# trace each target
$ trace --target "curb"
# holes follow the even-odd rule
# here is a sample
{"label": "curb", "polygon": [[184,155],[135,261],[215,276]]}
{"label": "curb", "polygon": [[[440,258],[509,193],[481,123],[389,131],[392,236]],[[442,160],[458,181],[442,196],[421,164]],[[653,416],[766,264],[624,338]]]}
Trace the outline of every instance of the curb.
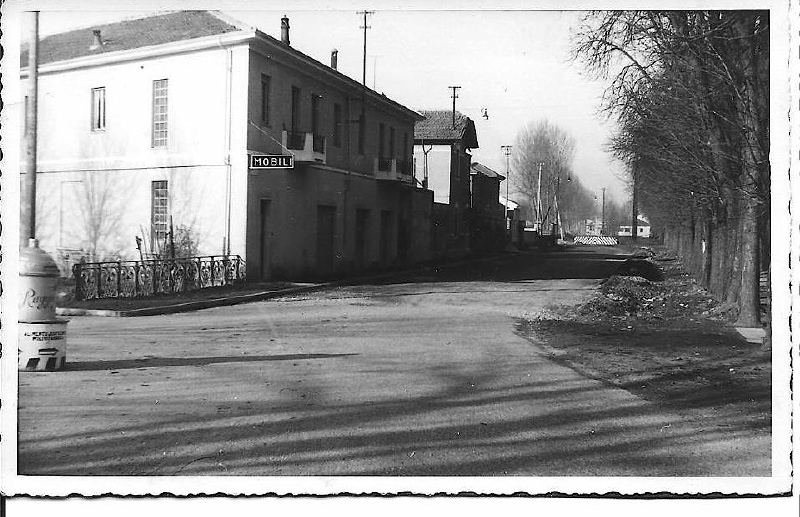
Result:
{"label": "curb", "polygon": [[121,310],[67,308],[57,308],[55,313],[59,316],[88,316],[111,317],[127,317],[148,316],[170,314],[245,303],[273,298],[288,294],[307,292],[316,289],[326,287],[328,284],[316,284],[305,286],[233,296],[159,306],[136,309]]}
{"label": "curb", "polygon": [[149,316],[171,314],[239,304],[264,300],[292,294],[309,292],[330,287],[337,287],[347,285],[355,285],[366,282],[394,277],[406,274],[412,274],[444,269],[495,260],[523,254],[539,254],[535,252],[513,252],[470,260],[461,260],[456,262],[438,265],[434,265],[402,271],[397,271],[364,277],[352,278],[263,292],[219,298],[136,309],[122,310],[93,309],[71,308],[67,307],[55,309],[58,316],[132,317]]}

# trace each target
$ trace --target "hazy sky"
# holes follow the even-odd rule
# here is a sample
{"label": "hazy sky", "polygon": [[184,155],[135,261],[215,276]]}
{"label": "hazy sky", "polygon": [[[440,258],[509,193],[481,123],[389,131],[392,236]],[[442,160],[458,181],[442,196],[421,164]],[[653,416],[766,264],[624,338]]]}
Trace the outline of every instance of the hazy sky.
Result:
{"label": "hazy sky", "polygon": [[[449,85],[460,85],[457,109],[475,120],[480,147],[472,152],[476,160],[502,173],[507,170],[500,146],[515,143],[519,129],[544,117],[566,130],[576,138],[576,153],[573,169],[587,187],[599,193],[602,187],[608,187],[608,193],[620,201],[627,197],[621,175],[624,168],[603,150],[612,126],[596,114],[604,85],[592,81],[582,73],[580,66],[569,61],[569,29],[577,24],[583,13],[576,11],[415,10],[407,8],[373,9],[377,12],[368,18],[367,49],[367,85],[412,109],[452,109]],[[324,63],[329,63],[331,48],[339,49],[339,70],[360,82],[362,74],[363,20],[356,12],[358,7],[335,9],[336,3],[329,3],[327,10],[293,9],[294,2],[286,2],[286,9],[256,10],[257,2],[238,2],[222,12],[280,38],[280,18],[285,14],[290,18],[292,46]],[[42,8],[40,31],[42,35],[140,15],[149,11],[50,11]],[[480,117],[483,107],[488,111],[489,120]],[[186,2],[185,8],[208,6]]]}

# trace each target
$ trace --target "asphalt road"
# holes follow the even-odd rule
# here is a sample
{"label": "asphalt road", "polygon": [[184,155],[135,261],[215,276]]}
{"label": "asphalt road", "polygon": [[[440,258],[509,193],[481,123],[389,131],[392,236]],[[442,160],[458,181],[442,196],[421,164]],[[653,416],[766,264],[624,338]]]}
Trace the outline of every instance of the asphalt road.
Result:
{"label": "asphalt road", "polygon": [[518,319],[587,300],[602,277],[612,273],[619,262],[588,249],[544,256],[527,255],[403,277],[381,284],[337,288],[295,297],[172,315],[131,318],[74,317],[69,325],[68,370],[56,373],[20,373],[18,473],[46,475],[212,475],[615,476],[746,476],[770,474],[770,436],[729,431],[702,413],[669,411],[552,361],[538,345],[514,333]]}

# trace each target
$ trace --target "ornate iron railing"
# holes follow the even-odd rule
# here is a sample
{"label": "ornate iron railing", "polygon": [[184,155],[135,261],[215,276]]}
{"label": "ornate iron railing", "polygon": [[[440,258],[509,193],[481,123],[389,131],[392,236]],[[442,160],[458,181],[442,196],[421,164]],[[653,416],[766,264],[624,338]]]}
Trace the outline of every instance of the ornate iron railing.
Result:
{"label": "ornate iron railing", "polygon": [[238,255],[208,256],[168,259],[87,263],[76,264],[73,268],[73,273],[76,283],[75,298],[79,300],[105,298],[132,298],[191,291],[211,287],[230,285],[245,281],[245,261]]}

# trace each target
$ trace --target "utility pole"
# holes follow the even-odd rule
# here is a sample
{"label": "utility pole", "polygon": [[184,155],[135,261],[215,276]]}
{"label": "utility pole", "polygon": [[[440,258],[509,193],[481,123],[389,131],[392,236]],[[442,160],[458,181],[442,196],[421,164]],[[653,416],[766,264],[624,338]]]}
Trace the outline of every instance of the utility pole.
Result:
{"label": "utility pole", "polygon": [[[455,120],[456,104],[456,100],[458,97],[457,90],[461,88],[461,86],[448,86],[448,88],[452,89],[453,108],[452,111],[452,126],[454,130],[455,128]],[[503,147],[505,146],[501,146],[501,148]]]}
{"label": "utility pole", "polygon": [[602,187],[602,213],[601,230],[600,232],[601,236],[605,234],[605,228],[606,224],[605,215],[605,195],[606,187]]}
{"label": "utility pole", "polygon": [[27,246],[29,239],[35,239],[36,217],[36,180],[37,158],[37,122],[38,100],[38,63],[39,45],[38,38],[39,16],[38,11],[26,13],[29,19],[26,25],[28,45],[28,55],[27,64],[28,76],[25,85],[25,113],[23,181],[21,201],[20,240],[22,246]]}
{"label": "utility pole", "polygon": [[541,227],[543,222],[542,217],[541,189],[541,180],[542,174],[543,162],[538,162],[538,173],[537,194],[536,215],[537,227],[541,235],[542,228]]}
{"label": "utility pole", "polygon": [[363,66],[362,81],[362,85],[366,86],[366,69],[367,47],[367,30],[372,27],[367,24],[367,16],[375,13],[375,11],[362,10],[364,11],[358,11],[356,14],[363,15],[363,24],[360,28],[364,29],[363,46]]}
{"label": "utility pole", "polygon": [[507,166],[506,171],[506,192],[505,215],[507,230],[510,230],[510,222],[508,214],[509,210],[509,195],[510,173],[510,169],[509,160],[511,152],[512,146],[510,145],[505,145],[500,147],[506,157]]}

